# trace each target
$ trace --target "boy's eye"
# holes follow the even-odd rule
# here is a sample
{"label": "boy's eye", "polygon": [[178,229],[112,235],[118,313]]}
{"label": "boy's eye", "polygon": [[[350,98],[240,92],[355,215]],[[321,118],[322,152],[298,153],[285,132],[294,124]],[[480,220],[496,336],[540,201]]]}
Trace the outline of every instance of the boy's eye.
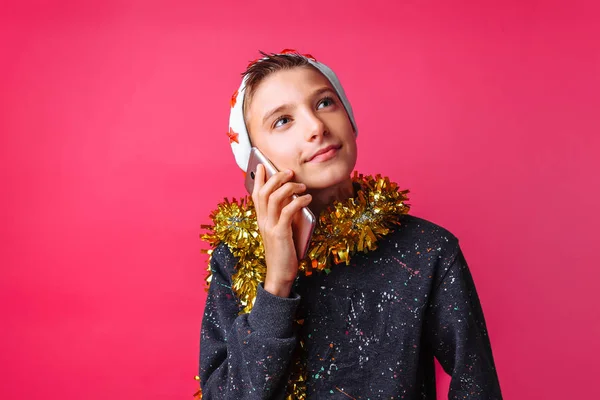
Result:
{"label": "boy's eye", "polygon": [[324,97],[319,103],[317,108],[321,108],[321,106],[325,106],[326,107],[332,105],[334,102],[333,98],[329,97]]}
{"label": "boy's eye", "polygon": [[277,119],[274,124],[274,128],[280,127],[280,126],[284,125],[289,122],[290,119],[287,117],[281,117]]}

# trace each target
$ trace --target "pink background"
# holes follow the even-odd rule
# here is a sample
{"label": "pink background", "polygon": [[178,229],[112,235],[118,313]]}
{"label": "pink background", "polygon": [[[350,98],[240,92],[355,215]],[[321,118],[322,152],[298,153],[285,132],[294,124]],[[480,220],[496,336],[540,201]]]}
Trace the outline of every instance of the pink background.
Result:
{"label": "pink background", "polygon": [[[505,399],[551,399],[600,398],[598,361],[600,329],[597,254],[599,167],[600,12],[596,1],[344,1],[297,1],[284,8],[282,2],[182,1],[95,1],[39,1],[3,2],[0,20],[1,248],[0,397],[7,399],[191,399],[197,367],[199,331],[204,299],[205,256],[200,254],[199,228],[219,199],[244,194],[242,175],[233,161],[226,134],[230,98],[248,61],[258,56],[258,50],[276,51],[289,47],[313,54],[337,71],[353,104],[360,130],[358,170],[367,173],[383,172],[411,191],[412,213],[442,225],[460,238],[483,304]],[[449,382],[442,376],[440,399]]]}

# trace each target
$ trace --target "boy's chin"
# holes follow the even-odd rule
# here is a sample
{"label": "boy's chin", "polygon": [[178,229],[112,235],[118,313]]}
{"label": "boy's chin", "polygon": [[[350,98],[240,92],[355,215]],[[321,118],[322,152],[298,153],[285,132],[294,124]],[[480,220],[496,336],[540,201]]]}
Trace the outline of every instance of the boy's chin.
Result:
{"label": "boy's chin", "polygon": [[314,190],[318,190],[330,188],[350,179],[351,177],[352,167],[344,165],[339,165],[337,166],[327,166],[322,169],[318,169],[315,171],[311,171],[307,176],[303,177],[302,182],[307,185],[307,187]]}

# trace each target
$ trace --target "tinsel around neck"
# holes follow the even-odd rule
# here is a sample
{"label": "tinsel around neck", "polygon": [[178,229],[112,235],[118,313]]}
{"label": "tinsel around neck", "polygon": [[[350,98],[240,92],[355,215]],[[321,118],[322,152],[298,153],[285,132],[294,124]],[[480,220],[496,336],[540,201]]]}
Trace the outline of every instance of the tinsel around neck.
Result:
{"label": "tinsel around neck", "polygon": [[[398,185],[387,178],[380,175],[372,176],[355,173],[351,179],[357,188],[355,197],[342,201],[336,201],[321,213],[314,231],[306,258],[299,262],[299,272],[309,276],[315,271],[323,271],[329,273],[333,265],[343,263],[349,264],[351,256],[357,252],[366,252],[376,249],[378,239],[388,234],[393,227],[399,225],[400,215],[408,213],[411,205],[405,203],[409,190],[399,190]],[[237,201],[234,197],[230,202],[227,198],[211,213],[212,225],[202,225],[209,233],[202,234],[201,238],[210,244],[211,250],[203,250],[210,255],[215,247],[224,242],[238,261],[236,272],[232,278],[232,289],[244,307],[243,312],[249,312],[254,302],[258,284],[264,280],[266,273],[263,244],[256,220],[255,208],[249,195]],[[211,281],[210,266],[207,281]]]}

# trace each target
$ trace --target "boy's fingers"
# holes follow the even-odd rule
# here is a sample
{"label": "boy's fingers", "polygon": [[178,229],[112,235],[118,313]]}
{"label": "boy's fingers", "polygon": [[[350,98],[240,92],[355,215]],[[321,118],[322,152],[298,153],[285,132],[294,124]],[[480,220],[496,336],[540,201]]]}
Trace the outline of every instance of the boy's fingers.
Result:
{"label": "boy's fingers", "polygon": [[[293,174],[291,171],[280,171],[275,174],[268,179],[267,179],[265,183],[262,187],[259,192],[259,196],[266,195],[266,197],[269,197],[271,193],[277,189],[286,182],[292,178]],[[260,165],[263,169],[264,172],[264,166]]]}
{"label": "boy's fingers", "polygon": [[[284,171],[276,173],[268,179],[265,179],[264,185],[262,185],[258,190],[258,194],[259,206],[261,207],[260,212],[267,212],[267,207],[269,199],[271,193],[278,189],[282,184],[291,179],[292,174]],[[263,175],[260,176],[265,176],[266,172],[265,167],[261,165]]]}
{"label": "boy's fingers", "polygon": [[277,224],[280,219],[280,215],[282,208],[292,200],[292,195],[304,192],[306,188],[304,184],[293,182],[286,182],[272,193],[269,197],[266,213],[268,211],[268,217],[272,224]]}
{"label": "boy's fingers", "polygon": [[308,206],[312,200],[312,196],[309,194],[299,196],[287,205],[282,208],[279,221],[280,224],[289,224],[291,225],[294,215],[298,212],[304,207]]}

